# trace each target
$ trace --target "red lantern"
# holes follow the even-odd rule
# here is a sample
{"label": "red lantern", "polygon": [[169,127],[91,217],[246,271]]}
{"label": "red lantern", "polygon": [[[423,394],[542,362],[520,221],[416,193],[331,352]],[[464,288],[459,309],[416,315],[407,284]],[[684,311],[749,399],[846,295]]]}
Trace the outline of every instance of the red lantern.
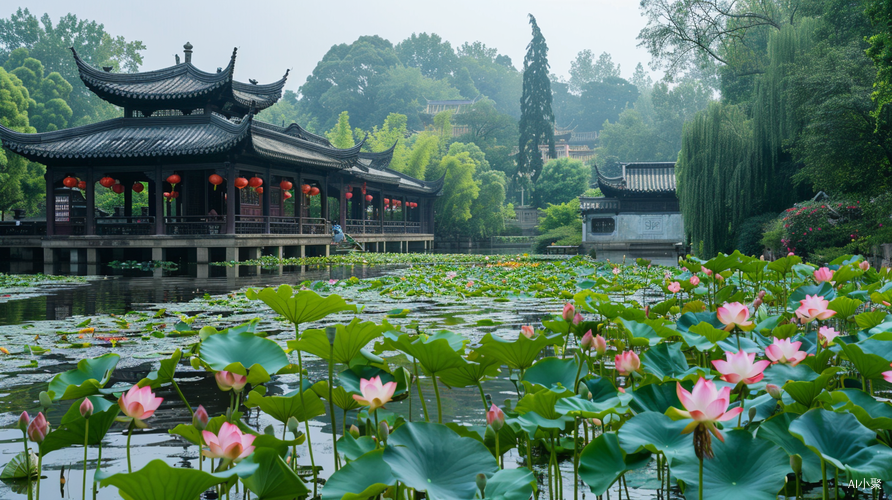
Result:
{"label": "red lantern", "polygon": [[362,194],[366,195],[366,183],[363,183],[361,190]]}
{"label": "red lantern", "polygon": [[115,179],[114,179],[110,177],[102,177],[99,182],[103,187],[107,188],[111,188],[111,186],[115,185]]}
{"label": "red lantern", "polygon": [[352,192],[348,192],[345,194],[345,198],[348,200],[349,200],[353,197],[353,193]]}
{"label": "red lantern", "polygon": [[348,185],[347,187],[347,191],[350,192],[352,192],[353,188],[352,186]]}
{"label": "red lantern", "polygon": [[373,200],[373,196],[369,194],[368,196],[367,194],[365,198],[367,202],[371,202]]}
{"label": "red lantern", "polygon": [[172,198],[178,198],[180,194],[180,193],[176,191],[173,191],[170,193]]}
{"label": "red lantern", "polygon": [[249,182],[248,180],[242,177],[237,177],[234,182],[234,186],[239,189],[242,189],[248,186]]}
{"label": "red lantern", "polygon": [[[390,199],[386,198],[384,198],[384,203],[385,205],[389,205],[390,203]],[[395,202],[397,201],[395,200],[394,200]]]}
{"label": "red lantern", "polygon": [[307,184],[303,184],[301,187],[301,191],[305,194],[307,194],[310,192],[311,188],[312,187]]}
{"label": "red lantern", "polygon": [[320,189],[317,187],[312,187],[310,190],[309,195],[312,196],[316,196],[320,194]]}
{"label": "red lantern", "polygon": [[168,183],[174,186],[182,181],[180,176],[176,174],[172,174],[166,179]]}
{"label": "red lantern", "polygon": [[263,185],[263,180],[257,177],[253,177],[249,180],[248,185],[253,188],[258,188]]}
{"label": "red lantern", "polygon": [[287,191],[292,189],[293,185],[290,181],[285,180],[281,180],[280,185],[281,189]]}
{"label": "red lantern", "polygon": [[283,196],[286,200],[292,197],[292,195],[290,191],[284,191]]}
{"label": "red lantern", "polygon": [[164,192],[163,195],[163,197],[169,200],[171,199],[171,193],[167,192]]}
{"label": "red lantern", "polygon": [[120,184],[114,184],[112,187],[113,192],[117,193],[118,194],[122,194],[125,190],[124,186]]}
{"label": "red lantern", "polygon": [[78,180],[74,177],[68,176],[63,179],[63,184],[65,187],[72,188],[76,187],[78,184]]}
{"label": "red lantern", "polygon": [[132,190],[137,193],[141,193],[144,189],[145,186],[141,183],[137,182],[132,186]]}
{"label": "red lantern", "polygon": [[220,175],[216,174],[211,174],[208,179],[210,183],[214,185],[214,190],[216,190],[216,187],[223,183],[223,179]]}
{"label": "red lantern", "polygon": [[263,188],[261,187],[256,187],[255,190],[256,193],[260,195],[264,194],[263,193]]}
{"label": "red lantern", "polygon": [[77,186],[81,191],[86,190],[87,185],[86,182],[87,181],[79,181]]}
{"label": "red lantern", "polygon": [[412,208],[416,208],[418,207],[418,203],[417,202],[413,202],[412,204]]}

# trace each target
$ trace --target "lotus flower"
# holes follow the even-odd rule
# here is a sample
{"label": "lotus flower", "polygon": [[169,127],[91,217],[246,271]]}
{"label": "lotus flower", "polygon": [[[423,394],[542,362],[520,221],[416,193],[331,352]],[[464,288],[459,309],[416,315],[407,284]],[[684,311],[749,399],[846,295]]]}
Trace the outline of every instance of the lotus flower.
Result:
{"label": "lotus flower", "polygon": [[681,289],[680,283],[676,281],[677,282],[672,282],[667,288],[670,292],[674,293],[678,293]]}
{"label": "lotus flower", "polygon": [[152,416],[164,399],[156,396],[152,391],[150,386],[140,387],[134,385],[129,391],[121,396],[118,402],[121,409],[125,415],[135,420],[144,420]]}
{"label": "lotus flower", "polygon": [[833,343],[833,340],[841,334],[831,327],[824,326],[819,329],[818,335],[818,339],[822,347],[826,347]]}
{"label": "lotus flower", "polygon": [[84,400],[79,407],[79,410],[82,416],[86,419],[93,415],[94,407],[92,403],[88,398],[84,398]]}
{"label": "lotus flower", "polygon": [[583,336],[581,340],[580,346],[587,351],[592,349],[594,346],[594,338],[592,334],[591,330],[588,330]]}
{"label": "lotus flower", "polygon": [[216,435],[208,431],[202,431],[202,436],[209,449],[202,451],[203,455],[210,458],[226,459],[236,461],[244,458],[248,456],[253,452],[255,448],[252,444],[255,438],[254,435],[246,434],[242,433],[238,427],[228,422],[224,422]]}
{"label": "lotus flower", "polygon": [[825,320],[836,314],[836,311],[828,310],[829,301],[825,300],[824,297],[817,295],[806,295],[806,299],[800,301],[800,307],[796,309],[795,313],[803,323],[808,323],[816,319],[821,320]]}
{"label": "lotus flower", "polygon": [[619,267],[614,267],[612,271],[612,272],[614,275],[618,275],[622,272],[621,271]]}
{"label": "lotus flower", "polygon": [[816,270],[813,273],[816,283],[829,282],[832,280],[833,275],[833,271],[826,267],[822,267]]}
{"label": "lotus flower", "polygon": [[570,303],[566,303],[563,309],[562,316],[563,319],[568,322],[572,321],[575,314],[575,307]]}
{"label": "lotus flower", "polygon": [[360,379],[360,390],[363,395],[353,395],[353,398],[361,404],[369,406],[369,412],[373,412],[391,400],[397,385],[396,382],[389,382],[383,385],[379,375],[368,380],[366,379]]}
{"label": "lotus flower", "polygon": [[870,268],[870,264],[869,262],[865,260],[866,261],[861,261],[859,264],[859,268],[863,271],[867,272]]}
{"label": "lotus flower", "polygon": [[640,359],[634,351],[626,351],[615,356],[615,366],[620,375],[627,376],[634,372],[636,372],[640,369],[641,365]]}
{"label": "lotus flower", "polygon": [[247,376],[225,371],[220,371],[214,374],[218,386],[223,392],[233,390],[237,393],[241,392],[247,383]]}
{"label": "lotus flower", "polygon": [[503,426],[505,422],[505,414],[500,408],[493,404],[490,409],[486,412],[486,416],[487,424],[492,427],[495,432],[498,432]]}
{"label": "lotus flower", "polygon": [[27,434],[29,439],[34,442],[39,444],[43,442],[49,431],[49,424],[42,412],[40,412],[29,424],[27,428]]}
{"label": "lotus flower", "polygon": [[691,277],[689,281],[691,285],[695,286],[699,285],[700,281],[699,277],[698,277],[695,275]]}
{"label": "lotus flower", "polygon": [[704,426],[720,440],[724,442],[723,436],[715,426],[715,422],[727,421],[733,418],[744,410],[740,407],[728,410],[730,399],[730,387],[725,387],[719,392],[713,382],[701,377],[697,382],[691,392],[686,391],[678,382],[677,387],[677,395],[686,411],[670,408],[673,417],[690,418],[694,421],[685,427],[682,433],[690,433],[700,426]]}
{"label": "lotus flower", "polygon": [[600,357],[606,353],[607,347],[606,341],[600,334],[596,334],[593,340],[594,344],[594,348]]}
{"label": "lotus flower", "polygon": [[724,331],[730,331],[737,327],[743,330],[749,330],[754,324],[748,320],[750,313],[746,306],[738,302],[724,304],[717,309],[717,316],[719,321],[725,325]]}
{"label": "lotus flower", "polygon": [[584,321],[584,319],[582,315],[578,313],[577,312],[573,318],[572,323],[574,325],[578,325]]}
{"label": "lotus flower", "polygon": [[458,273],[454,272],[451,271],[446,273],[446,278],[448,279],[452,279],[456,277]]}
{"label": "lotus flower", "polygon": [[[882,372],[882,375],[887,382],[892,383],[892,370],[884,372]],[[892,367],[892,363],[890,363],[890,367]]]}
{"label": "lotus flower", "polygon": [[766,356],[774,363],[788,364],[795,366],[805,359],[807,353],[798,349],[803,342],[792,342],[788,339],[779,339],[775,338],[773,344],[766,347]]}
{"label": "lotus flower", "polygon": [[755,353],[749,354],[742,350],[735,354],[725,351],[726,360],[712,360],[714,366],[722,375],[722,379],[730,383],[753,384],[763,379],[763,372],[770,363],[768,360],[762,360],[754,363]]}
{"label": "lotus flower", "polygon": [[527,338],[531,338],[535,335],[535,331],[532,325],[525,325],[521,326],[521,334]]}

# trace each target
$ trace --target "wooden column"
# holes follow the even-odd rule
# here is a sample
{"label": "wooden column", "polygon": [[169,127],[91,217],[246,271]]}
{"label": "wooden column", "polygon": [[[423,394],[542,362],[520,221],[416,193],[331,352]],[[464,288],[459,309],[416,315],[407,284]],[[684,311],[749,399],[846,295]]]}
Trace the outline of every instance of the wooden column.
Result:
{"label": "wooden column", "polygon": [[321,185],[320,192],[320,218],[326,221],[330,222],[329,219],[330,215],[328,211],[328,186],[329,180],[327,175],[323,180]]}
{"label": "wooden column", "polygon": [[94,222],[95,210],[95,186],[93,172],[93,167],[87,167],[85,176],[86,188],[86,197],[85,232],[86,235],[91,235],[95,234],[95,226]]}
{"label": "wooden column", "polygon": [[301,173],[298,173],[295,179],[295,194],[296,198],[294,206],[295,206],[295,217],[297,217],[298,227],[298,234],[303,234],[302,228],[303,224],[303,206],[305,195],[302,191],[303,182]]}
{"label": "wooden column", "polygon": [[55,198],[53,176],[53,170],[48,168],[45,174],[46,190],[46,221],[47,225],[46,232],[47,236],[53,236],[55,231]]}
{"label": "wooden column", "polygon": [[347,201],[345,196],[346,190],[344,181],[342,176],[340,183],[339,190],[339,219],[338,223],[342,226],[342,231],[346,232],[347,208]]}
{"label": "wooden column", "polygon": [[263,191],[262,196],[262,212],[264,219],[263,234],[270,234],[270,201],[272,186],[271,168],[266,167],[265,178],[266,187]]}
{"label": "wooden column", "polygon": [[237,176],[235,166],[230,162],[225,162],[226,180],[226,234],[235,234],[235,219],[237,188],[235,188],[234,183]]}
{"label": "wooden column", "polygon": [[124,214],[127,218],[132,216],[133,192],[132,187],[133,183],[124,181],[126,182],[122,183],[125,185],[124,196]]}
{"label": "wooden column", "polygon": [[[378,198],[377,203],[379,214],[379,234],[384,234],[384,190],[380,190]],[[386,250],[386,243],[385,245],[385,252]]]}
{"label": "wooden column", "polygon": [[165,233],[164,220],[164,208],[163,187],[162,168],[160,164],[155,167],[154,178],[154,192],[149,194],[154,198],[155,214],[155,235],[162,235]]}

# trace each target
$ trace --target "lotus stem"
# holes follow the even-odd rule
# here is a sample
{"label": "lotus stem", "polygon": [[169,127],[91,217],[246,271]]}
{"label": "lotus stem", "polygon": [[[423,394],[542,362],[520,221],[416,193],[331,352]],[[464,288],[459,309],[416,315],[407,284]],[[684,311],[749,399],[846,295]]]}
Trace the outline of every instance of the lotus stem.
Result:
{"label": "lotus stem", "polygon": [[576,393],[578,385],[580,381],[580,375],[583,364],[585,361],[585,354],[581,350],[578,351],[579,357],[577,364],[577,369],[576,374],[574,379],[574,383],[573,392]]}
{"label": "lotus stem", "polygon": [[311,442],[311,438],[310,434],[309,421],[307,420],[305,424],[307,439],[308,450],[311,464],[314,486],[314,497],[317,493],[317,471],[315,465],[314,457]]}
{"label": "lotus stem", "polygon": [[126,446],[128,470],[128,473],[132,473],[131,455],[130,450],[130,445],[132,433],[134,426],[132,419],[128,428],[128,434]]}
{"label": "lotus stem", "polygon": [[574,463],[574,479],[573,484],[574,496],[574,500],[578,500],[578,463],[579,455],[577,450],[578,448],[578,437],[579,417],[574,417],[573,457]]}
{"label": "lotus stem", "polygon": [[532,471],[533,471],[532,448],[531,443],[531,439],[528,433],[525,433],[527,438],[527,442],[528,466],[531,472]]}
{"label": "lotus stem", "polygon": [[499,432],[494,430],[493,428],[495,435],[495,445],[497,465],[501,468],[503,467],[503,463],[502,465],[501,460],[499,437]]}
{"label": "lotus stem", "polygon": [[[98,446],[97,471],[101,468],[102,446],[102,442],[100,437],[100,441]],[[95,479],[92,486],[93,494],[93,500],[96,500],[97,494],[97,485]]]}
{"label": "lotus stem", "polygon": [[829,491],[827,477],[826,465],[826,461],[822,458],[821,459],[822,485],[822,500],[829,500]]}
{"label": "lotus stem", "polygon": [[[88,448],[89,428],[89,418],[85,418],[85,423],[84,453],[83,474],[82,495],[82,499],[86,500],[86,493],[87,471]],[[39,500],[39,493],[38,495],[38,500]],[[38,484],[39,487],[39,481]]]}
{"label": "lotus stem", "polygon": [[[624,473],[621,477],[621,479],[623,486],[624,487],[627,500],[631,499],[626,478]],[[701,483],[702,485],[702,480]]]}
{"label": "lotus stem", "polygon": [[481,384],[478,380],[477,382],[477,386],[479,390],[483,405],[484,411],[484,412],[488,411],[489,407],[488,407],[484,391]]}
{"label": "lotus stem", "polygon": [[377,408],[373,411],[375,426],[375,434],[377,441],[377,443],[376,448],[381,445],[382,445],[380,437],[379,425],[378,421],[377,412]]}
{"label": "lotus stem", "polygon": [[331,418],[332,438],[334,456],[334,465],[335,471],[339,470],[339,457],[337,448],[336,415],[334,410],[333,395],[333,388],[332,384],[333,380],[334,356],[334,350],[333,343],[330,343],[330,356],[328,365],[328,395]]}
{"label": "lotus stem", "polygon": [[839,470],[838,468],[834,466],[834,472],[835,470],[834,479],[834,498],[838,498],[839,492]]}
{"label": "lotus stem", "polygon": [[190,413],[190,417],[194,417],[194,412],[191,406],[178,386],[178,385],[172,375],[171,382],[178,395],[183,402]]}
{"label": "lotus stem", "polygon": [[33,498],[32,493],[30,461],[30,456],[29,452],[27,432],[23,429],[23,441],[25,452],[25,463],[26,467],[25,469],[27,481],[28,497],[29,500]]}
{"label": "lotus stem", "polygon": [[703,485],[704,487],[703,479],[704,461],[702,455],[699,459],[699,483],[698,492],[699,500],[703,500]]}
{"label": "lotus stem", "polygon": [[41,452],[38,456],[38,464],[37,469],[38,475],[36,489],[36,499],[39,500],[40,496],[40,489],[42,474],[42,461],[43,455]]}
{"label": "lotus stem", "polygon": [[796,500],[799,500],[801,495],[800,488],[800,474],[796,472],[795,476],[796,482]]}
{"label": "lotus stem", "polygon": [[434,388],[437,403],[438,423],[442,424],[442,411],[440,395],[437,382],[436,373],[432,373],[432,380]]}
{"label": "lotus stem", "polygon": [[421,402],[424,416],[426,422],[430,422],[429,417],[428,411],[424,397],[421,385],[420,378],[418,375],[417,361],[413,361],[415,375],[419,398]]}

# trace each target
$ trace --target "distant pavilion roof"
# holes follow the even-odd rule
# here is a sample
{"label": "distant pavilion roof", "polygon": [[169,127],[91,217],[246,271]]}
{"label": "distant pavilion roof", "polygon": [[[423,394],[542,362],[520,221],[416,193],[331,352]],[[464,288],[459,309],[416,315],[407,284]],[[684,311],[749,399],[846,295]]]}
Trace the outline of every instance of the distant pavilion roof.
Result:
{"label": "distant pavilion roof", "polygon": [[662,196],[675,195],[676,189],[675,162],[640,162],[623,164],[621,177],[606,177],[596,168],[598,185],[606,197],[619,197],[655,195]]}
{"label": "distant pavilion roof", "polygon": [[235,81],[233,77],[236,59],[237,49],[234,49],[228,65],[214,74],[197,69],[190,61],[155,71],[132,73],[114,73],[96,68],[81,59],[72,47],[72,52],[82,81],[95,93],[104,100],[126,109],[137,110],[147,115],[159,110],[176,109],[185,113],[210,105],[215,106],[216,110],[228,116],[242,116],[251,111],[257,112],[270,106],[280,99],[288,76],[288,70],[278,82],[262,85]]}

